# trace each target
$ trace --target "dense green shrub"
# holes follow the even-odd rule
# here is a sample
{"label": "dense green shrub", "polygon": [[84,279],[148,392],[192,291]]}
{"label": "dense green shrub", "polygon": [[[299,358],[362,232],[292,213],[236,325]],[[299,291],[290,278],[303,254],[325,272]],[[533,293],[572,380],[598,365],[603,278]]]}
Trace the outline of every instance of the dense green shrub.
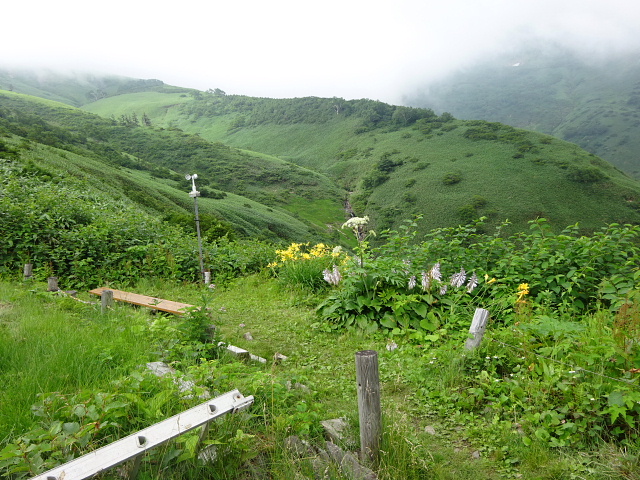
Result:
{"label": "dense green shrub", "polygon": [[447,174],[443,177],[442,182],[445,185],[453,185],[459,183],[462,179],[462,175],[458,172],[452,172]]}
{"label": "dense green shrub", "polygon": [[456,228],[435,230],[422,242],[415,242],[415,222],[399,230],[383,233],[384,244],[364,251],[362,244],[352,263],[341,268],[342,281],[317,309],[330,329],[359,328],[369,331],[380,329],[408,328],[435,332],[444,318],[452,319],[451,308],[470,316],[476,305],[492,309],[502,322],[512,322],[519,309],[529,302],[566,311],[585,312],[603,302],[607,305],[625,296],[640,264],[640,226],[622,226],[613,224],[589,237],[577,235],[577,227],[570,227],[557,236],[549,233],[544,218],[531,222],[531,233],[502,238],[499,229],[494,236],[480,233],[481,223]]}
{"label": "dense green shrub", "polygon": [[[187,234],[180,224],[180,219],[171,218],[173,224],[169,224],[142,212],[126,202],[115,202],[86,191],[77,185],[67,185],[63,182],[36,182],[21,176],[24,172],[5,163],[0,193],[0,228],[5,238],[0,244],[0,273],[15,273],[21,270],[24,263],[34,263],[36,276],[42,278],[52,275],[59,276],[61,287],[87,288],[108,282],[122,284],[135,282],[141,277],[160,277],[195,282],[200,279],[197,240],[192,226]],[[204,242],[205,268],[210,268],[216,281],[224,281],[235,276],[258,271],[273,259],[275,249],[268,244],[250,240],[234,243],[229,240],[229,225],[204,215]],[[210,244],[209,238],[219,240]]]}

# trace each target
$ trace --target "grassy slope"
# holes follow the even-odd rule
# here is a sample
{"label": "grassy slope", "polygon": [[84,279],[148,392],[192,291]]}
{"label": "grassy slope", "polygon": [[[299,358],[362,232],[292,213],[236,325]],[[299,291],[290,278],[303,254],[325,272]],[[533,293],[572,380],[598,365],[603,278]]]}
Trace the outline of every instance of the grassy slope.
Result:
{"label": "grassy slope", "polygon": [[[238,231],[248,235],[275,234],[292,239],[303,239],[326,234],[326,224],[342,222],[343,217],[342,196],[336,188],[322,176],[270,156],[245,153],[223,148],[220,151],[227,163],[217,162],[216,168],[231,172],[237,184],[237,193],[246,192],[248,196],[233,194],[233,185],[223,183],[219,185],[201,173],[202,181],[208,181],[222,191],[231,189],[223,199],[199,198],[200,212],[215,214],[233,224]],[[77,148],[73,152],[50,147],[35,142],[25,143],[17,136],[12,139],[5,137],[9,146],[19,151],[21,161],[33,163],[45,169],[59,172],[66,171],[87,181],[94,187],[119,197],[127,196],[159,213],[165,214],[173,210],[192,211],[193,203],[186,193],[189,188],[188,182],[174,180],[182,177],[182,173],[165,178],[146,171],[125,168]],[[188,136],[168,131],[156,132],[150,129],[140,129],[142,133],[150,137],[151,142],[161,134],[166,144],[176,138],[189,140]],[[56,112],[66,110],[71,117],[77,117],[80,112],[70,107],[47,100],[36,99],[36,102]],[[34,102],[34,98],[3,91],[4,98],[25,102]],[[167,166],[185,169],[172,162],[171,151],[166,151]],[[56,114],[61,118],[52,117],[57,126],[65,126],[65,115]],[[296,206],[305,203],[311,207],[298,213]],[[73,130],[83,132],[82,125],[73,125]],[[246,177],[241,178],[239,171],[247,172]],[[115,143],[116,148],[127,148],[126,142],[120,147]],[[272,205],[264,205],[260,199],[268,201]],[[186,165],[189,171],[197,167]],[[252,179],[251,175],[264,177]],[[8,104],[0,101],[0,106]]]}
{"label": "grassy slope", "polygon": [[[28,150],[23,150],[21,160],[32,163],[45,171],[54,172],[59,175],[76,177],[91,189],[95,189],[117,199],[125,199],[131,196],[132,189],[137,193],[142,192],[163,210],[148,209],[151,214],[165,214],[171,211],[193,212],[193,201],[188,195],[189,186],[187,181],[182,184],[176,181],[156,178],[147,172],[120,167],[115,168],[93,158],[76,154],[35,143],[31,143]],[[285,237],[296,239],[311,238],[318,233],[309,225],[279,209],[274,209],[244,197],[228,193],[224,199],[214,199],[201,197],[198,202],[200,213],[210,213],[228,221],[240,232],[253,236],[261,236],[270,229],[286,233]],[[9,146],[25,145],[20,138],[6,139]]]}
{"label": "grassy slope", "polygon": [[[356,135],[355,130],[361,121],[356,117],[336,117],[324,123],[265,124],[237,129],[230,133],[229,126],[236,116],[232,114],[195,118],[182,115],[180,107],[167,107],[183,97],[172,95],[162,101],[162,94],[148,92],[104,99],[86,106],[88,110],[103,115],[136,111],[127,105],[163,105],[162,115],[154,118],[155,123],[178,126],[188,132],[197,133],[208,139],[251,150],[265,152],[330,175],[349,190],[359,192],[361,179],[371,173],[382,156],[392,152],[391,159],[404,163],[390,175],[390,179],[374,189],[367,202],[356,203],[356,214],[370,214],[379,228],[396,226],[398,221],[415,213],[426,215],[428,228],[455,225],[464,220],[459,211],[469,207],[480,196],[484,205],[474,210],[475,216],[486,215],[494,225],[508,219],[516,229],[524,229],[527,221],[542,215],[547,216],[558,229],[579,222],[586,232],[606,222],[634,223],[640,221],[640,216],[634,208],[640,198],[640,185],[608,164],[571,144],[535,133],[528,133],[526,138],[539,150],[534,153],[526,153],[523,158],[513,159],[517,149],[514,144],[491,141],[472,141],[461,136],[469,125],[463,122],[453,131],[425,135],[409,127],[394,129],[377,129]],[[584,185],[566,179],[572,167],[601,169],[608,180]],[[443,185],[442,180],[449,173],[459,173],[463,181],[453,186]]]}

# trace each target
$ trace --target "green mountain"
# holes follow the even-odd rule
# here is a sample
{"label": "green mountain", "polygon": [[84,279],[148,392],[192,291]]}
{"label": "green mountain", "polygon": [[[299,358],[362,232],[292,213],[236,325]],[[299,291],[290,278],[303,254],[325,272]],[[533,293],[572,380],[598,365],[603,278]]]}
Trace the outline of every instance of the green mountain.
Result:
{"label": "green mountain", "polygon": [[447,111],[460,118],[495,121],[552,135],[574,143],[605,159],[636,178],[640,178],[640,54],[611,55],[607,60],[587,58],[558,47],[541,46],[503,54],[467,67],[407,98],[407,103],[417,106],[429,106],[439,111]]}
{"label": "green mountain", "polygon": [[[327,236],[326,223],[342,218],[342,193],[321,175],[269,156],[249,154],[221,144],[215,144],[182,132],[124,124],[90,114],[64,104],[5,91],[0,93],[0,139],[5,159],[20,163],[27,174],[35,172],[37,178],[81,179],[89,187],[117,199],[127,199],[151,214],[165,217],[193,212],[193,200],[187,195],[192,185],[183,178],[186,173],[199,172],[198,187],[202,194],[199,203],[201,213],[230,224],[235,232],[241,235],[302,240]],[[309,197],[314,214],[298,215],[293,207]]]}
{"label": "green mountain", "polygon": [[[274,99],[229,95],[217,89],[204,92],[165,85],[161,82],[123,79],[101,98],[86,95],[101,81],[95,78],[88,84],[39,81],[41,95],[68,99],[67,106],[5,91],[0,98],[2,126],[8,147],[17,148],[25,140],[79,155],[76,168],[84,169],[82,157],[99,163],[104,174],[99,182],[158,215],[189,211],[192,205],[186,193],[185,173],[198,173],[204,211],[233,226],[241,234],[302,240],[310,237],[339,239],[337,228],[349,214],[370,216],[374,229],[395,228],[412,215],[423,214],[422,231],[462,224],[483,216],[489,229],[509,220],[509,231],[523,231],[530,220],[544,215],[557,230],[577,222],[585,233],[608,223],[640,223],[640,184],[612,165],[572,144],[546,135],[491,122],[458,120],[449,114],[436,115],[432,109],[395,106],[367,99],[316,98]],[[22,88],[35,88],[28,78],[22,77]],[[28,159],[39,166],[48,156]],[[132,184],[120,179],[143,176]],[[72,106],[85,98],[82,110]],[[66,169],[65,161],[55,168]]]}
{"label": "green mountain", "polygon": [[513,230],[522,230],[530,219],[545,215],[557,229],[578,222],[587,232],[606,222],[638,222],[638,184],[610,164],[572,144],[544,135],[490,122],[457,120],[448,114],[436,115],[432,110],[394,106],[370,100],[345,100],[338,98],[267,99],[223,94],[219,92],[166,93],[154,91],[108,97],[86,105],[84,109],[105,117],[120,118],[148,116],[155,127],[177,128],[205,139],[250,151],[262,152],[313,170],[333,180],[348,193],[354,214],[371,216],[376,229],[397,227],[402,220],[414,214],[424,214],[426,229],[457,225],[485,215],[491,226],[510,220]]}

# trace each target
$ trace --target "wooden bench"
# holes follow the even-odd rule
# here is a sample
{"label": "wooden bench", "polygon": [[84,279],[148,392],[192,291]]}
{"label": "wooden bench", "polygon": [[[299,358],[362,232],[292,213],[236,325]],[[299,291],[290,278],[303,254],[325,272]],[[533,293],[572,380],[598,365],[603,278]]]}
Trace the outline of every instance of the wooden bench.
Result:
{"label": "wooden bench", "polygon": [[113,299],[116,301],[124,302],[157,310],[174,314],[181,315],[185,313],[187,308],[192,308],[193,305],[166,300],[134,293],[122,291],[107,287],[99,287],[88,292],[95,295],[102,296],[102,291],[109,290],[113,292]]}

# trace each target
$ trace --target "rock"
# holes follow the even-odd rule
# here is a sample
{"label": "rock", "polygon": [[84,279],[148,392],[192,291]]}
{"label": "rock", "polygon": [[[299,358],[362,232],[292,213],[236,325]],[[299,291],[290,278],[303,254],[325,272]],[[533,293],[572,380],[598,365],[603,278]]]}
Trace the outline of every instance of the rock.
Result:
{"label": "rock", "polygon": [[346,452],[332,442],[328,441],[326,443],[328,453],[332,461],[339,466],[343,474],[348,478],[355,480],[377,480],[377,475],[370,469],[360,464],[358,460],[354,454]]}
{"label": "rock", "polygon": [[355,440],[350,436],[346,436],[349,431],[349,426],[345,418],[336,418],[338,419],[333,419],[321,421],[321,424],[329,440],[336,444],[344,444],[350,447],[355,446]]}
{"label": "rock", "polygon": [[436,435],[436,432],[434,427],[432,426],[426,426],[425,428],[425,432],[432,435]]}
{"label": "rock", "polygon": [[274,356],[274,361],[277,363],[284,361],[288,359],[288,357],[284,355],[279,353],[275,353]]}
{"label": "rock", "polygon": [[327,451],[332,461],[337,464],[340,465],[344,457],[345,453],[341,448],[330,441],[326,442]]}
{"label": "rock", "polygon": [[306,393],[310,393],[311,392],[310,388],[303,384],[298,382],[294,383],[288,380],[285,384],[288,390],[293,390],[291,389],[300,390]]}
{"label": "rock", "polygon": [[341,461],[340,466],[343,473],[349,478],[356,480],[377,480],[377,474],[370,469],[360,464],[355,456],[350,453],[346,453]]}
{"label": "rock", "polygon": [[479,450],[475,450],[477,451],[472,452],[471,457],[474,459],[480,459],[481,455]]}
{"label": "rock", "polygon": [[158,377],[171,376],[175,385],[177,386],[181,394],[188,393],[183,398],[193,398],[194,396],[193,392],[199,388],[202,392],[197,398],[204,399],[211,398],[211,394],[205,389],[201,387],[197,387],[193,381],[185,379],[174,369],[163,362],[150,362],[146,364],[149,370]]}
{"label": "rock", "polygon": [[311,445],[305,440],[301,439],[297,436],[293,435],[288,437],[284,440],[284,448],[294,456],[298,458],[302,458],[306,457],[313,456],[315,453]]}
{"label": "rock", "polygon": [[249,341],[253,341],[254,339],[251,333],[250,332],[246,332],[243,336],[245,340]]}

